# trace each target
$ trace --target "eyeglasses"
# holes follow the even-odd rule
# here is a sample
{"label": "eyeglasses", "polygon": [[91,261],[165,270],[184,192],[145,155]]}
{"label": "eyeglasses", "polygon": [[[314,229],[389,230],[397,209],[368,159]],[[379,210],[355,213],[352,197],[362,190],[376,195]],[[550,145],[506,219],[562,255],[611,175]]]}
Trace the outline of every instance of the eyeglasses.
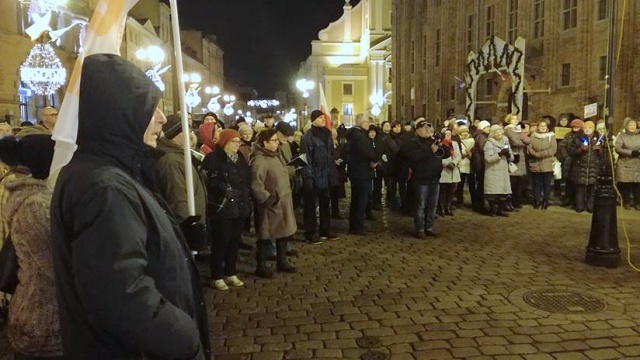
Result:
{"label": "eyeglasses", "polygon": [[268,142],[279,142],[279,139],[275,138],[277,139],[269,139]]}
{"label": "eyeglasses", "polygon": [[431,128],[434,126],[430,123],[426,122],[422,122],[416,125],[416,129],[425,128],[425,127],[430,128]]}
{"label": "eyeglasses", "polygon": [[239,144],[241,141],[238,139],[233,139],[235,140],[230,140],[231,143],[235,143]]}

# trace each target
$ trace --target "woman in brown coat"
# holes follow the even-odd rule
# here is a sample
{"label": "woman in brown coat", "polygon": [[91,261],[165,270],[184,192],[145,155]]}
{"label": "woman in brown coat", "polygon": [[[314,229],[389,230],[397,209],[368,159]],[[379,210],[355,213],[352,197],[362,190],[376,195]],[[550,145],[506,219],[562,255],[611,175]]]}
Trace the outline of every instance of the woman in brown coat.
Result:
{"label": "woman in brown coat", "polygon": [[624,132],[619,135],[615,142],[615,149],[619,156],[616,166],[616,180],[623,198],[623,205],[625,209],[631,209],[630,199],[632,192],[634,197],[635,206],[637,210],[640,210],[640,135],[638,132],[637,122],[629,117],[624,120]]}
{"label": "woman in brown coat", "polygon": [[277,271],[294,273],[296,268],[289,264],[286,258],[286,251],[287,243],[297,230],[288,170],[278,151],[279,141],[276,129],[268,129],[259,133],[251,154],[251,170],[252,178],[251,187],[252,193],[257,205],[257,224],[256,235],[258,239],[257,244],[257,253],[256,258],[257,262],[256,275],[260,277],[269,278],[273,275],[271,271],[267,266],[266,262],[272,239],[276,239],[276,251]]}
{"label": "woman in brown coat", "polygon": [[10,233],[19,265],[18,274],[19,283],[11,299],[9,311],[8,339],[16,354],[15,359],[62,359],[63,350],[61,340],[59,313],[56,297],[55,280],[53,274],[53,264],[50,221],[51,192],[47,189],[46,180],[53,155],[54,143],[51,139],[51,135],[34,135],[26,135],[21,141],[11,136],[0,139],[0,160],[11,166],[24,165],[31,171],[31,176],[16,177],[14,181],[7,181],[4,185],[9,195],[2,214],[10,226]]}
{"label": "woman in brown coat", "polygon": [[548,206],[553,176],[553,170],[557,145],[554,132],[550,132],[549,121],[543,118],[538,124],[537,131],[531,136],[530,143],[527,148],[527,151],[530,156],[529,166],[533,181],[533,207],[536,209],[541,208],[545,211]]}

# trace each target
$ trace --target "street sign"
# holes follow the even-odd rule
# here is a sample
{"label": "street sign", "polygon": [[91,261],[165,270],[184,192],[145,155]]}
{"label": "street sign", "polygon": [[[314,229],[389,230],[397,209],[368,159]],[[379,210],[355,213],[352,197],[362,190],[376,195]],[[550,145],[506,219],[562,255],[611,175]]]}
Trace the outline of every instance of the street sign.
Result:
{"label": "street sign", "polygon": [[584,109],[584,118],[585,120],[589,118],[597,115],[597,107],[598,103],[597,102],[585,106]]}

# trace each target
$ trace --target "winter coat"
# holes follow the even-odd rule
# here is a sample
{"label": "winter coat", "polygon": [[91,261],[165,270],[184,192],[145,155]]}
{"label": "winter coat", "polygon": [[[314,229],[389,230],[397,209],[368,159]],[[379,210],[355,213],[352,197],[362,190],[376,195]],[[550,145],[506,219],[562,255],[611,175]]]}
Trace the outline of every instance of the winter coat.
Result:
{"label": "winter coat", "polygon": [[633,134],[621,133],[617,138],[615,142],[615,150],[619,155],[616,165],[616,182],[623,183],[640,183],[640,157],[631,157],[631,153],[634,149],[640,151],[640,134],[637,133]]}
{"label": "winter coat", "polygon": [[[250,195],[251,174],[248,163],[240,153],[235,163],[229,158],[223,148],[216,147],[211,153],[207,154],[203,162],[202,168],[206,175],[207,179],[207,188],[210,199],[208,207],[208,211],[211,222],[221,218],[228,219],[243,218],[250,215],[252,206]],[[225,191],[229,186],[232,191]]]}
{"label": "winter coat", "polygon": [[600,166],[601,156],[600,145],[597,144],[598,138],[597,134],[589,137],[584,135],[581,137],[575,137],[568,149],[568,153],[572,158],[571,180],[573,184],[582,185],[596,185]]}
{"label": "winter coat", "polygon": [[297,231],[297,227],[293,205],[292,194],[287,168],[278,153],[271,151],[258,144],[254,144],[251,156],[251,190],[257,205],[257,213],[258,223],[256,233],[257,238],[263,240],[284,238],[292,235]]}
{"label": "winter coat", "polygon": [[153,183],[153,169],[143,137],[161,96],[161,92],[136,65],[116,55],[96,54],[86,57],[82,68],[77,139],[78,148],[71,160],[60,172],[56,182],[51,205],[51,227],[53,242],[53,256],[64,354],[66,359],[209,359],[208,324],[201,280],[187,244],[177,222],[171,217],[163,200],[149,190]]}
{"label": "winter coat", "polygon": [[[186,183],[184,157],[183,149],[168,139],[162,138],[158,140],[158,145],[157,149],[165,153],[156,163],[154,170],[156,187],[159,192],[167,202],[176,220],[181,223],[189,217],[186,190]],[[200,216],[199,224],[206,224],[206,212],[207,194],[204,182],[198,170],[192,166],[192,172],[194,191],[195,213]]]}
{"label": "winter coat", "polygon": [[536,131],[530,139],[530,143],[527,147],[527,151],[530,156],[529,161],[529,170],[534,173],[553,172],[554,169],[555,155],[557,151],[557,143],[554,132],[538,133]]}
{"label": "winter coat", "polygon": [[241,143],[239,148],[238,151],[244,158],[247,163],[248,163],[250,159],[250,155],[252,147],[252,143],[251,141],[247,142],[241,139]]}
{"label": "winter coat", "polygon": [[[504,135],[500,141],[489,137],[484,147],[485,170],[484,177],[484,193],[487,195],[503,195],[512,193],[511,189],[509,172],[508,171],[508,162],[513,161],[513,154],[510,148],[508,139]],[[505,147],[510,150],[510,155],[508,159],[504,156],[500,156],[499,153]]]}
{"label": "winter coat", "polygon": [[471,165],[471,169],[473,173],[481,173],[485,171],[484,147],[488,139],[488,135],[480,130],[478,130],[474,136],[474,146],[472,150]]}
{"label": "winter coat", "polygon": [[331,131],[325,128],[313,127],[309,131],[305,133],[301,140],[300,153],[306,155],[307,165],[303,167],[302,172],[303,183],[305,188],[312,189],[317,192],[330,190],[331,184],[331,177],[334,170],[333,166],[333,141],[331,135]]}
{"label": "winter coat", "polygon": [[405,159],[411,175],[410,180],[414,185],[435,184],[439,183],[443,167],[442,160],[450,157],[450,150],[440,145],[435,153],[432,151],[431,146],[434,142],[434,138],[424,138],[417,136],[406,143],[404,143],[400,151],[400,156]]}
{"label": "winter coat", "polygon": [[374,172],[369,163],[379,161],[382,153],[375,149],[371,140],[368,136],[368,132],[358,127],[353,127],[348,130],[346,135],[347,141],[347,173],[350,179],[355,180],[368,180],[373,179]]}
{"label": "winter coat", "polygon": [[[461,180],[459,167],[458,166],[462,158],[460,148],[457,142],[453,141],[451,144],[453,151],[453,155],[449,157],[442,160],[442,164],[443,168],[440,179],[440,183],[459,183]],[[454,168],[450,168],[451,165]]]}
{"label": "winter coat", "polygon": [[460,147],[462,158],[458,165],[461,174],[471,174],[471,163],[472,149],[474,148],[475,140],[470,137],[466,139],[460,141]]}
{"label": "winter coat", "polygon": [[569,147],[573,146],[573,143],[576,137],[582,137],[583,135],[582,131],[575,132],[571,131],[566,135],[561,144],[561,148],[557,151],[561,156],[564,160],[562,164],[562,179],[570,180],[573,164],[573,157],[569,153]]}
{"label": "winter coat", "polygon": [[345,198],[346,196],[345,184],[347,180],[346,170],[345,165],[344,158],[341,152],[342,148],[334,142],[333,153],[332,151],[333,157],[332,156],[334,170],[332,173],[332,190],[338,198]]}
{"label": "winter coat", "polygon": [[504,129],[504,135],[507,137],[514,156],[514,160],[517,159],[517,171],[510,173],[510,176],[523,176],[527,174],[527,167],[525,157],[525,152],[526,148],[530,141],[529,138],[522,137],[522,132],[521,128],[515,125],[509,124]]}
{"label": "winter coat", "polygon": [[401,138],[401,134],[396,134],[392,132],[383,136],[384,150],[384,155],[386,155],[386,172],[387,176],[395,178],[400,177],[402,168],[401,162],[398,157],[398,154],[402,145]]}
{"label": "winter coat", "polygon": [[51,244],[50,217],[51,194],[47,187],[46,182],[28,177],[23,177],[16,180],[6,182],[4,186],[9,195],[3,210],[3,217],[11,226],[11,236],[19,266],[18,273],[19,283],[11,299],[9,311],[8,339],[12,347],[21,354],[31,357],[53,357],[62,355],[59,313],[56,298],[56,293]]}

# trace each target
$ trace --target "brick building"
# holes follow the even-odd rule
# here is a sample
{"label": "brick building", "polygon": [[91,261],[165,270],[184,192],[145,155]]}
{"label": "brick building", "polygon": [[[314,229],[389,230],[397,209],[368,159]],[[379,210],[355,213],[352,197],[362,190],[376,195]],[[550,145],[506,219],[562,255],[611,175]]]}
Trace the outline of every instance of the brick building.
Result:
{"label": "brick building", "polygon": [[[513,45],[518,37],[525,39],[524,72],[524,95],[523,118],[534,119],[547,114],[555,116],[565,112],[572,112],[582,117],[584,105],[598,101],[600,118],[605,97],[605,78],[607,71],[611,0],[394,0],[394,60],[393,75],[395,114],[397,118],[409,119],[424,113],[433,121],[442,121],[448,114],[465,115],[467,109],[466,98],[470,87],[462,87],[462,80],[467,80],[468,53],[479,51],[491,37],[500,38]],[[635,34],[640,22],[640,2],[618,0],[616,8],[616,36],[614,40],[618,47],[614,65],[614,125],[619,126],[625,116],[638,116],[637,97],[640,92],[640,63],[634,60],[640,41]],[[478,80],[476,118],[502,117],[511,109],[509,102],[514,77],[497,64]]]}

